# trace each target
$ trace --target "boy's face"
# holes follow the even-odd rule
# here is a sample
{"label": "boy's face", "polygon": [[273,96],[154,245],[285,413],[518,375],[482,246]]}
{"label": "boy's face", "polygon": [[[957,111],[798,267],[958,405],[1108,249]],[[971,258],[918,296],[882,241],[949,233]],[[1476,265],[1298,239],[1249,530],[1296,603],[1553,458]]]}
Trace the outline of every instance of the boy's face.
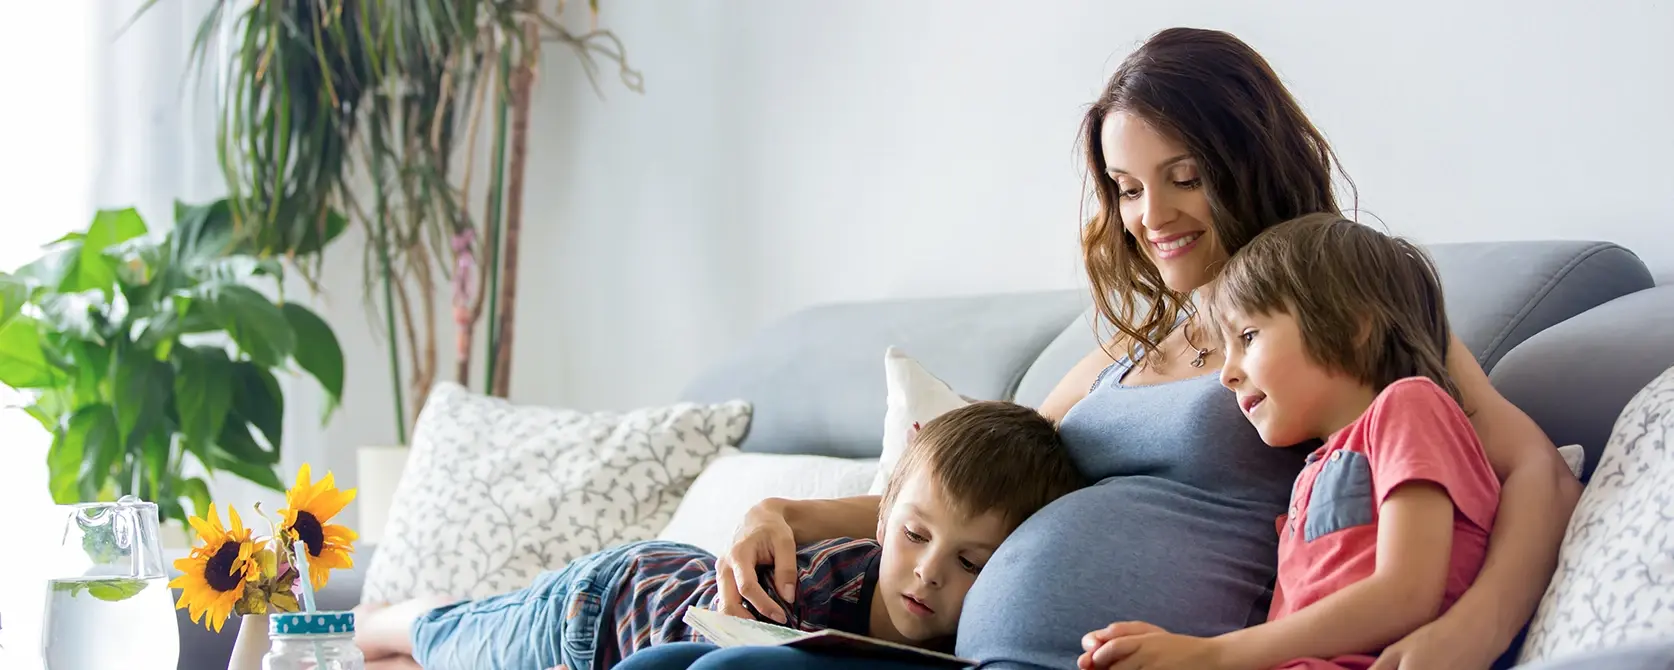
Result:
{"label": "boy's face", "polygon": [[903,641],[915,643],[951,636],[955,634],[965,597],[981,569],[1008,534],[1004,518],[995,511],[972,518],[957,514],[945,501],[941,490],[928,475],[916,474],[907,478],[879,526],[878,537],[882,545],[879,580],[872,607],[872,635],[887,638],[892,631]]}
{"label": "boy's face", "polygon": [[1323,438],[1349,424],[1363,412],[1372,393],[1365,384],[1319,365],[1307,354],[1297,322],[1288,314],[1245,315],[1235,310],[1225,310],[1219,317],[1226,348],[1226,358],[1221,375],[1223,385],[1237,394],[1240,408],[1268,445],[1279,447],[1291,446],[1313,438]]}

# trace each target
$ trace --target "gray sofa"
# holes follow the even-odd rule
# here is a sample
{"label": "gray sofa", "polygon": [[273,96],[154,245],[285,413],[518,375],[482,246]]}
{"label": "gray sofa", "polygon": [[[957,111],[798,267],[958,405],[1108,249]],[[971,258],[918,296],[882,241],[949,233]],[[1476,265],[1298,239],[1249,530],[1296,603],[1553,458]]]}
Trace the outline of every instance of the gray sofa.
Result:
{"label": "gray sofa", "polygon": [[[886,402],[880,361],[886,346],[898,345],[966,395],[1038,405],[1061,376],[1095,344],[1085,295],[1081,290],[818,306],[771,325],[693,382],[683,398],[704,403],[743,397],[755,403],[754,417],[742,449],[756,452],[814,454],[861,458],[878,456]],[[1587,473],[1595,465],[1617,414],[1631,396],[1674,360],[1674,286],[1654,287],[1651,274],[1633,253],[1610,243],[1575,241],[1439,244],[1431,247],[1446,286],[1449,316],[1455,329],[1507,397],[1530,414],[1558,444],[1581,443],[1587,450]],[[182,669],[225,669],[236,620],[219,635],[206,634],[181,614]],[[372,559],[374,548],[361,547],[356,571],[338,571],[321,597],[322,607],[348,609],[358,601],[361,569]]]}

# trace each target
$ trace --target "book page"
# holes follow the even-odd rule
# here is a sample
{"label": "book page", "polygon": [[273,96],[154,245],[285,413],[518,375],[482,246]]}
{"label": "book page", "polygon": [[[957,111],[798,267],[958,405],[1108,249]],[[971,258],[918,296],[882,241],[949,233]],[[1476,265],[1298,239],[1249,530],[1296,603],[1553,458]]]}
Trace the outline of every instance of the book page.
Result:
{"label": "book page", "polygon": [[807,637],[809,633],[780,626],[739,618],[700,608],[688,607],[681,620],[718,645],[724,647],[754,645],[777,645]]}

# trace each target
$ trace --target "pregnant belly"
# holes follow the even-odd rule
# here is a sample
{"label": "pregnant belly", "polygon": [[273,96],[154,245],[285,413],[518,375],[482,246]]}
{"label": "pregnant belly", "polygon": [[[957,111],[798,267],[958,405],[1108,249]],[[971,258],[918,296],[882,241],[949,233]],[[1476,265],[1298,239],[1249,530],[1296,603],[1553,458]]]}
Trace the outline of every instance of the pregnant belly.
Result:
{"label": "pregnant belly", "polygon": [[1147,477],[1112,478],[1060,499],[1027,520],[996,552],[967,596],[958,633],[958,654],[979,660],[1009,661],[1020,667],[1074,668],[1083,634],[1117,621],[1144,620],[1178,633],[1212,636],[1264,620],[1276,561],[1275,520],[1282,508],[1231,500],[1165,480]]}

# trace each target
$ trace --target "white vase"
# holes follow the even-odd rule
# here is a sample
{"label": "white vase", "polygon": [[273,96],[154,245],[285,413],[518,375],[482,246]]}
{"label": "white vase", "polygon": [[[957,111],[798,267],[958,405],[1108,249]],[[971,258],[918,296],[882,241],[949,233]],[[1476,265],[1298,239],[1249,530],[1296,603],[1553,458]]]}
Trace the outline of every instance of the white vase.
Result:
{"label": "white vase", "polygon": [[268,633],[269,625],[269,616],[252,614],[241,617],[239,630],[233,647],[228,670],[262,670],[263,659],[269,650],[271,643]]}
{"label": "white vase", "polygon": [[380,542],[388,518],[392,503],[409,455],[409,448],[404,446],[362,446],[357,451],[358,488],[355,504],[359,515],[357,533],[362,542],[375,545]]}

